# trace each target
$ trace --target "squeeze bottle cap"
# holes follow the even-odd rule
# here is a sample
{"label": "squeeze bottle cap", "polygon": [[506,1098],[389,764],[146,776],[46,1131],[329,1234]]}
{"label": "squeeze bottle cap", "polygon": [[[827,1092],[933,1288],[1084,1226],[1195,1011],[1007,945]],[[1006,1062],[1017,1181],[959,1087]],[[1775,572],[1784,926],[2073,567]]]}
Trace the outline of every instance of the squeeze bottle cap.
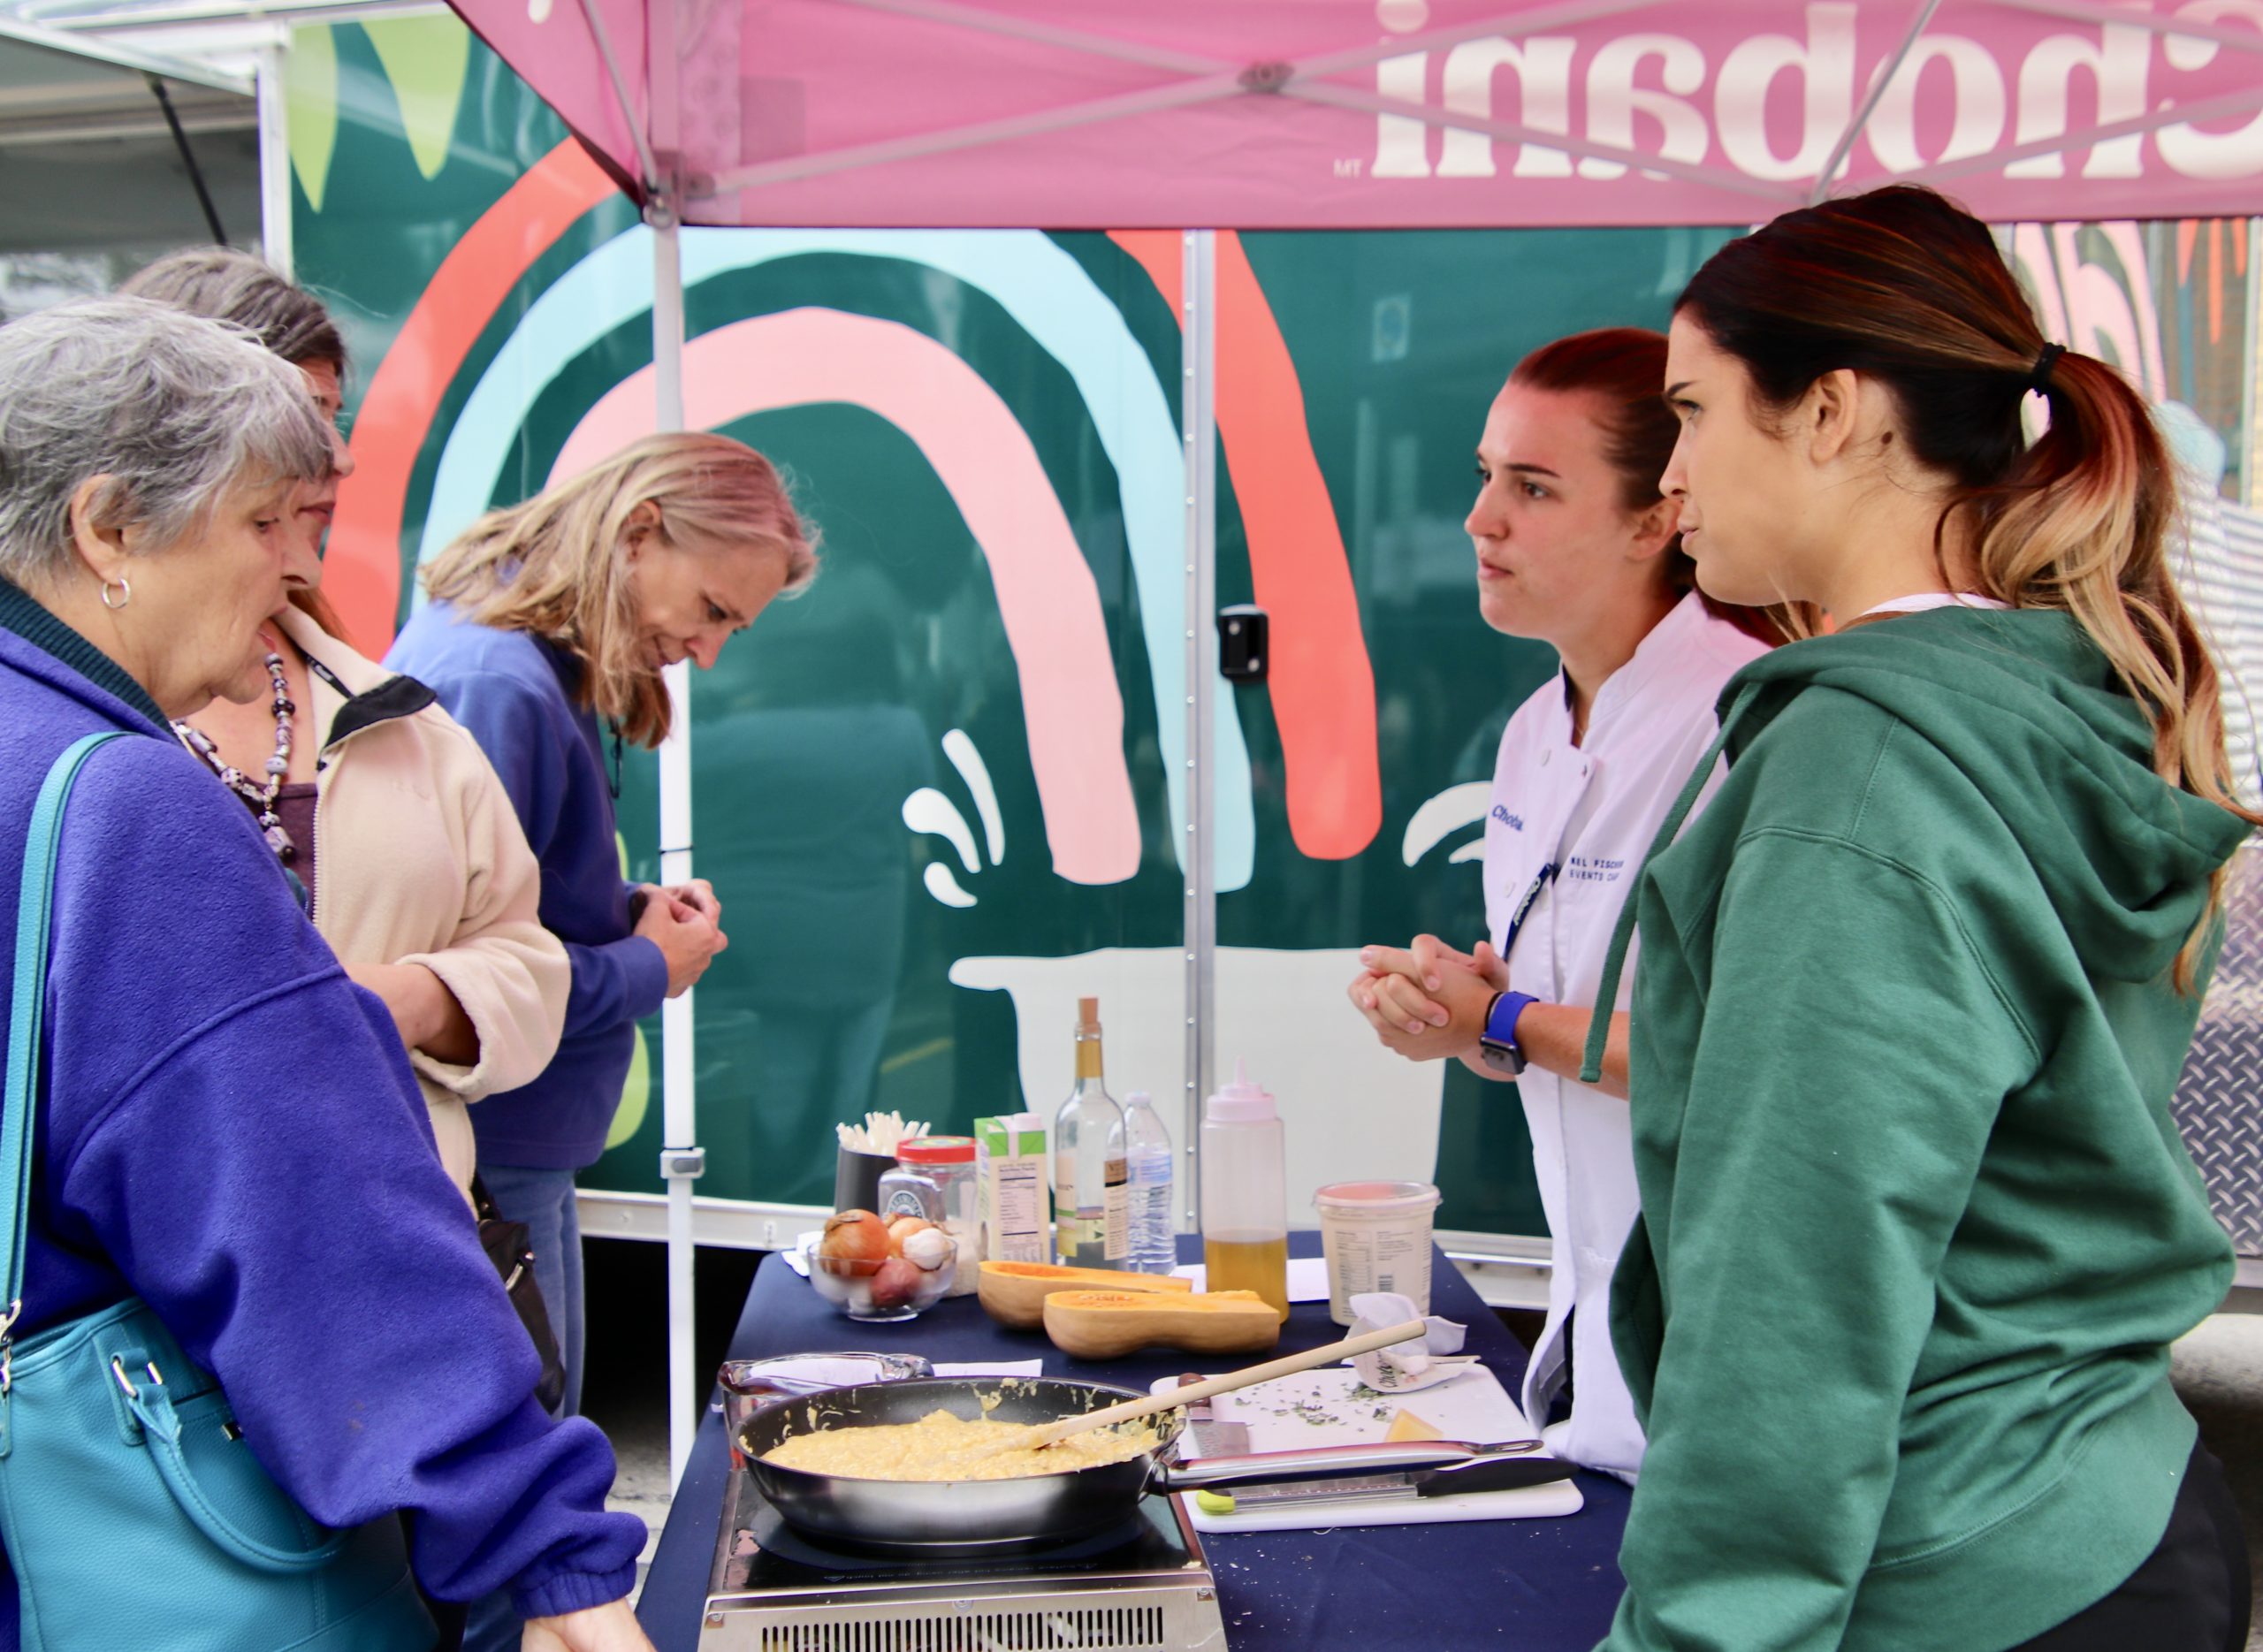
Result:
{"label": "squeeze bottle cap", "polygon": [[1142,1089],[1136,1089],[1126,1093],[1125,1103],[1127,1107],[1134,1103],[1144,1104],[1152,1104],[1152,1094]]}
{"label": "squeeze bottle cap", "polygon": [[1237,1059],[1235,1081],[1223,1086],[1208,1100],[1205,1118],[1208,1123],[1269,1123],[1277,1117],[1272,1095],[1247,1079],[1244,1062]]}

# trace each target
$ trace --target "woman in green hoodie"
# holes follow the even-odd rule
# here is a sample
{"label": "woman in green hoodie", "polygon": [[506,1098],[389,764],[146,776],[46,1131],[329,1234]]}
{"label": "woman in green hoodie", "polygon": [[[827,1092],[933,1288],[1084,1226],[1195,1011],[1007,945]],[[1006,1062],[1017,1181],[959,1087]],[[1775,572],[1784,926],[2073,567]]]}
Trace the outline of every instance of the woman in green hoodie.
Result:
{"label": "woman in green hoodie", "polygon": [[[1614,1344],[1650,1442],[1621,1555],[1627,1587],[1607,1652],[2216,1650],[2244,1643],[2246,1551],[2221,1474],[2168,1385],[2168,1344],[2220,1304],[2233,1260],[2167,1111],[2213,955],[2220,872],[2251,824],[2230,788],[2211,661],[2168,572],[2173,471],[2142,404],[2110,366],[2048,344],[1985,227],[1930,192],[1901,187],[1788,214],[1714,255],[1676,307],[1665,390],[1683,430],[1665,479],[1703,590],[1729,602],[1817,604],[1840,627],[1745,666],[1722,698],[1726,781],[1676,839],[1710,756],[1662,830],[1619,925],[1640,925],[1630,1108],[1642,1212],[1612,1285]],[[2031,393],[2046,404],[2048,431],[2030,444],[2021,414]]]}

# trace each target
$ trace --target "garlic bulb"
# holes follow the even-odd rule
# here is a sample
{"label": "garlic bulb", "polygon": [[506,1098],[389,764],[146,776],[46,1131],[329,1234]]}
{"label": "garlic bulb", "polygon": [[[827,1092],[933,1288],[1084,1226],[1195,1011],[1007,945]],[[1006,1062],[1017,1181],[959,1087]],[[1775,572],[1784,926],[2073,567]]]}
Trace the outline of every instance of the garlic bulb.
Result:
{"label": "garlic bulb", "polygon": [[956,1247],[949,1234],[941,1229],[931,1227],[908,1236],[903,1242],[903,1256],[923,1270],[931,1272],[941,1268],[952,1260]]}

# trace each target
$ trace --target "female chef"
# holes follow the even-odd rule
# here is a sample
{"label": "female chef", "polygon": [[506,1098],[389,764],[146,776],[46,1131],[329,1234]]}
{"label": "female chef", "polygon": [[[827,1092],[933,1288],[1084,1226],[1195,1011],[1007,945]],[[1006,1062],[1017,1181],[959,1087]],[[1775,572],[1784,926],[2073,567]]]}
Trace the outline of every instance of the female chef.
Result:
{"label": "female chef", "polygon": [[1348,993],[1387,1046],[1413,1060],[1459,1058],[1484,1078],[1519,1083],[1553,1245],[1550,1311],[1521,1397],[1528,1417],[1542,1426],[1575,1369],[1575,1403],[1544,1435],[1558,1456],[1634,1480],[1644,1443],[1612,1351],[1607,1298],[1612,1271],[1638,1207],[1626,1102],[1627,989],[1619,993],[1601,1085],[1577,1083],[1584,1039],[1614,921],[1652,834],[1716,733],[1715,701],[1729,676],[1768,648],[1745,628],[1768,624],[1756,610],[1714,611],[1696,591],[1675,529],[1676,508],[1657,489],[1678,430],[1659,393],[1667,341],[1657,332],[1622,327],[1576,334],[1543,346],[1520,362],[1490,410],[1477,452],[1481,491],[1466,523],[1476,552],[1480,613],[1495,630],[1552,644],[1562,667],[1514,712],[1500,744],[1486,829],[1483,872],[1489,937],[1466,955],[1426,935],[1406,949],[1371,946]]}

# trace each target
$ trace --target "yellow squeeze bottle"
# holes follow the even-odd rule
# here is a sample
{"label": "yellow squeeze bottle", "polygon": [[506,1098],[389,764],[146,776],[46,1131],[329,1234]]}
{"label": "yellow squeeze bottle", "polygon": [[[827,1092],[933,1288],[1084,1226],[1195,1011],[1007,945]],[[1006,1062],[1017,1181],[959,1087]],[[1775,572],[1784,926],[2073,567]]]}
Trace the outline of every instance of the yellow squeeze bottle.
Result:
{"label": "yellow squeeze bottle", "polygon": [[1283,1128],[1271,1095],[1249,1080],[1238,1062],[1235,1079],[1207,1100],[1200,1145],[1201,1225],[1208,1290],[1248,1290],[1262,1297],[1285,1321],[1289,1313],[1286,1286],[1287,1232]]}

